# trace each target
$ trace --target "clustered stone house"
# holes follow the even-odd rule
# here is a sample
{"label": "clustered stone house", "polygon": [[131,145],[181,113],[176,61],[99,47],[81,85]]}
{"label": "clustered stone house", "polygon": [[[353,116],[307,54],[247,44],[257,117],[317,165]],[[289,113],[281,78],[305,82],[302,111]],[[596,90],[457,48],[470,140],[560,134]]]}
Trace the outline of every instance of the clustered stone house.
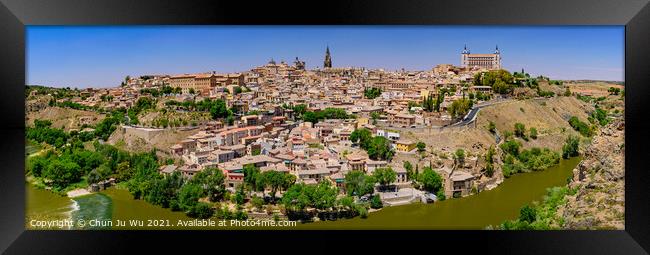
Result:
{"label": "clustered stone house", "polygon": [[[272,60],[266,64],[241,73],[219,74],[215,72],[175,75],[154,75],[130,79],[123,87],[108,89],[87,90],[88,98],[74,100],[90,106],[99,105],[107,109],[132,106],[141,95],[138,91],[143,88],[154,88],[166,85],[181,89],[184,95],[174,95],[181,100],[223,99],[239,117],[234,125],[227,126],[220,122],[200,123],[201,131],[169,147],[169,153],[182,160],[185,164],[178,166],[163,166],[161,172],[180,171],[188,177],[212,165],[224,171],[229,185],[234,186],[243,179],[243,165],[254,164],[264,171],[272,170],[285,171],[294,174],[299,182],[316,183],[324,179],[341,185],[347,171],[359,169],[370,173],[379,167],[390,166],[398,172],[398,182],[408,182],[405,170],[401,167],[401,163],[370,160],[364,152],[350,145],[349,136],[357,128],[368,128],[374,135],[383,136],[389,139],[398,153],[411,153],[415,148],[416,141],[401,140],[399,133],[386,129],[391,127],[408,128],[420,125],[436,125],[448,123],[450,119],[444,110],[453,101],[463,97],[465,93],[479,91],[489,94],[491,89],[479,86],[470,87],[469,91],[460,89],[445,97],[441,113],[425,113],[421,107],[409,107],[409,102],[418,102],[427,97],[436,97],[440,88],[451,87],[472,82],[475,72],[487,70],[479,67],[456,67],[452,65],[439,65],[428,71],[387,71],[380,69],[350,68],[317,68],[306,71],[304,62],[296,58],[293,65]],[[292,106],[303,104],[311,111],[319,111],[328,108],[339,108],[357,117],[349,120],[325,120],[314,124],[302,122],[296,123]],[[450,182],[446,187],[457,187],[450,192],[460,191],[467,194],[471,178],[461,172],[447,174],[445,179]],[[364,98],[364,89],[381,88],[382,94],[374,99]],[[236,86],[243,86],[247,89],[235,94]],[[102,96],[111,96],[111,101],[101,100]],[[187,95],[191,88],[195,91],[195,95]],[[374,113],[379,113],[380,119],[373,119]],[[254,111],[252,115],[244,116]]]}

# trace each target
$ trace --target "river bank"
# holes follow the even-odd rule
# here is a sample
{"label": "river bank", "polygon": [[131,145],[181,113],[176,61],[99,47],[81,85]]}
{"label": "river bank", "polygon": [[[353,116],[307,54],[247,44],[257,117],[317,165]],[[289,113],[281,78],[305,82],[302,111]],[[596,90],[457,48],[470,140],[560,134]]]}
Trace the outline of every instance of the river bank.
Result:
{"label": "river bank", "polygon": [[548,188],[564,185],[580,161],[580,157],[567,160],[563,160],[557,165],[545,170],[512,176],[496,188],[468,197],[437,202],[433,204],[423,204],[419,203],[389,207],[370,213],[367,219],[357,218],[299,224],[294,227],[196,227],[174,227],[146,226],[147,220],[168,220],[173,223],[193,220],[182,212],[176,212],[150,204],[145,201],[134,199],[127,190],[113,187],[101,192],[75,198],[62,197],[49,191],[38,189],[27,183],[28,215],[47,215],[54,218],[89,219],[110,219],[114,221],[144,220],[145,226],[122,226],[102,227],[98,229],[483,229],[489,225],[495,225],[507,220],[516,218],[521,207],[526,204],[542,198]]}
{"label": "river bank", "polygon": [[483,229],[490,225],[496,225],[506,220],[517,218],[520,208],[529,202],[541,200],[546,193],[547,188],[565,185],[572,174],[572,170],[579,164],[581,158],[577,157],[566,160],[561,160],[559,164],[542,171],[538,171],[514,175],[492,190],[484,191],[478,194],[462,198],[445,200],[431,204],[418,203],[384,208],[379,211],[372,213],[365,219],[358,218],[300,224],[297,229]]}

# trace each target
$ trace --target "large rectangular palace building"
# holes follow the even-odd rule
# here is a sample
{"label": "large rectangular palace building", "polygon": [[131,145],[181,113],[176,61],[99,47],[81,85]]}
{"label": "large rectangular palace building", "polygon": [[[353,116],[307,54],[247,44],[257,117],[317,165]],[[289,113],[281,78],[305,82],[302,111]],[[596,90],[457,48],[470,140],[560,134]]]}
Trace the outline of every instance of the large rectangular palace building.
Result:
{"label": "large rectangular palace building", "polygon": [[465,47],[461,54],[461,67],[470,68],[478,67],[479,68],[483,68],[491,70],[497,69],[501,69],[501,58],[499,50],[497,45],[494,54],[471,54],[469,50]]}

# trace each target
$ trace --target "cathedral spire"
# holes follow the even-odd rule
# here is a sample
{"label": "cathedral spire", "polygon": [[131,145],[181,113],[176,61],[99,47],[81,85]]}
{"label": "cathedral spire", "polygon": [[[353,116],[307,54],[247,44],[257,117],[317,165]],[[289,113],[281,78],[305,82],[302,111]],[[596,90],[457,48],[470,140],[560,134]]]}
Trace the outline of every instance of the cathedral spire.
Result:
{"label": "cathedral spire", "polygon": [[329,47],[328,45],[326,48],[326,51],[324,63],[324,68],[331,68],[332,66],[332,62]]}

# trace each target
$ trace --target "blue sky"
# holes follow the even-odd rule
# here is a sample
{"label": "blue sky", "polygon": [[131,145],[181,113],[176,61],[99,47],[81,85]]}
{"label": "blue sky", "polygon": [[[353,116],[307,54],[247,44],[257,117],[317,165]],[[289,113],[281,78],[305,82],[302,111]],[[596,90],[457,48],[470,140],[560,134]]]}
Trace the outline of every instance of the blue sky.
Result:
{"label": "blue sky", "polygon": [[426,70],[443,63],[459,65],[461,48],[466,44],[472,53],[492,53],[497,44],[501,50],[503,67],[513,72],[524,69],[533,75],[544,75],[556,79],[624,80],[624,26],[618,26],[251,26],[28,26],[26,35],[27,83],[59,87],[116,87],[126,75],[137,76],[145,74],[175,74],[214,71],[221,73],[243,71],[267,63],[270,58],[292,62],[296,56],[305,61],[308,69],[322,66],[326,45],[330,46],[334,67],[357,67],[417,70]]}

